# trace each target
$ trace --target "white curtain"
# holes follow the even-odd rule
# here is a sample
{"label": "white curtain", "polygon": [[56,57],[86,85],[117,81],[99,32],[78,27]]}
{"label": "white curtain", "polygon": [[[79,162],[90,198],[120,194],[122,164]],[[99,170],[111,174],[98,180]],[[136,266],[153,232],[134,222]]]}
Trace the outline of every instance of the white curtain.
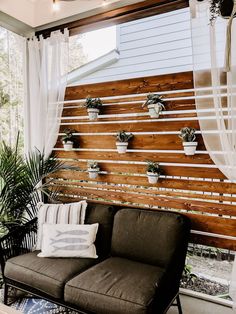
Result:
{"label": "white curtain", "polygon": [[[197,113],[199,118],[199,122],[205,145],[213,161],[225,176],[232,182],[236,183],[236,19],[225,19],[218,17],[213,24],[209,24],[209,7],[210,1],[206,0],[199,2],[196,0],[190,0],[193,55],[195,92]],[[236,305],[236,262],[235,260],[230,289],[230,294]]]}
{"label": "white curtain", "polygon": [[53,32],[49,38],[43,39],[41,36],[39,39],[35,37],[29,40],[26,45],[25,58],[25,77],[27,84],[25,107],[25,152],[28,153],[36,148],[42,152],[44,151],[46,158],[50,155],[57,139],[58,135],[63,107],[63,103],[67,81],[69,45],[69,33],[66,28],[63,33],[60,31]]}

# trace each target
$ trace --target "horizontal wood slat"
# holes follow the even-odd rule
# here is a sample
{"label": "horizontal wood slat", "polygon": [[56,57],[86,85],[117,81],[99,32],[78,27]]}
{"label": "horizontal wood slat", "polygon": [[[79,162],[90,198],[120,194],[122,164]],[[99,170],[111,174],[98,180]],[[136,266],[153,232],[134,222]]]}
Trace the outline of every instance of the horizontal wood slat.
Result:
{"label": "horizontal wood slat", "polygon": [[[146,176],[142,176],[121,174],[100,174],[97,179],[90,179],[91,181],[98,182],[121,184],[136,185],[148,187],[153,186],[160,188],[165,188],[178,190],[182,190],[199,191],[206,192],[232,194],[236,194],[236,185],[232,185],[231,183],[221,182],[216,182],[195,180],[160,178],[156,184],[149,184]],[[82,172],[78,171],[61,171],[54,175],[54,177],[60,177],[64,179],[75,180],[88,180],[87,173]]]}
{"label": "horizontal wood slat", "polygon": [[[170,166],[166,166],[164,165],[160,167],[163,171],[163,175],[168,176],[175,176],[203,178],[226,179],[219,169],[215,168],[211,168],[197,167],[198,168],[190,167],[186,167],[182,166],[180,167]],[[124,173],[129,174],[146,174],[147,168],[146,170],[146,165],[133,164],[135,163],[126,164],[112,163],[103,162],[98,164],[100,168],[100,171]],[[88,162],[67,161],[66,164],[76,167],[81,170],[87,170],[89,161],[92,162],[89,159]],[[137,177],[137,183],[139,182]]]}
{"label": "horizontal wood slat", "polygon": [[193,89],[193,76],[192,72],[185,72],[183,73],[170,74],[158,76],[154,76],[142,78],[123,80],[118,81],[84,85],[69,87],[67,88],[66,93],[65,100],[76,100],[81,98],[92,97],[98,97],[115,96],[136,94],[145,93],[167,91],[179,90],[184,89]]}
{"label": "horizontal wood slat", "polygon": [[[144,148],[150,150],[183,150],[182,142],[178,135],[169,135],[150,134],[146,135],[136,135],[130,140],[129,145],[129,149],[142,149]],[[98,148],[109,149],[116,149],[116,137],[111,135],[103,135],[101,136],[97,135],[92,136],[82,135],[77,137],[78,146],[82,148]],[[197,150],[206,150],[202,137],[199,134],[197,137],[198,143]],[[63,147],[59,136],[59,140],[56,147]]]}
{"label": "horizontal wood slat", "polygon": [[109,160],[132,161],[139,161],[154,160],[158,162],[169,162],[178,163],[201,164],[205,164],[212,165],[213,163],[209,155],[205,154],[197,154],[193,156],[187,156],[182,153],[168,153],[140,152],[121,154],[116,153],[118,152],[107,152],[99,151],[95,152],[91,151],[70,151],[66,152],[63,150],[55,151],[56,156],[59,158],[77,159],[94,160]]}
{"label": "horizontal wood slat", "polygon": [[[184,127],[191,127],[199,130],[199,125],[198,121],[177,121],[165,122],[160,120],[158,121],[151,120],[147,122],[140,121],[136,123],[134,122],[131,123],[127,121],[127,120],[121,123],[118,121],[115,123],[103,123],[105,122],[93,123],[89,122],[85,123],[77,122],[77,124],[69,124],[65,126],[65,123],[63,122],[60,128],[60,133],[63,133],[64,129],[68,127],[72,129],[73,128],[76,132],[81,133],[90,133],[115,132],[115,133],[121,130],[125,130],[127,132],[141,132],[164,131],[178,131]],[[124,119],[119,119],[122,120]]]}
{"label": "horizontal wood slat", "polygon": [[[236,185],[227,181],[222,172],[215,167],[205,148],[202,135],[198,133],[196,138],[198,142],[197,153],[193,156],[185,156],[181,141],[178,136],[180,129],[184,127],[192,127],[200,131],[195,109],[192,72],[180,73],[112,82],[76,86],[67,88],[60,133],[55,149],[56,156],[66,164],[74,167],[73,169],[61,171],[52,176],[51,186],[59,189],[63,200],[77,200],[83,198],[96,202],[118,204],[125,206],[179,211],[190,218],[192,222],[192,229],[201,234],[192,234],[191,241],[235,250],[236,224]],[[149,118],[147,108],[141,108],[148,92],[158,93],[163,92],[165,98],[172,99],[166,101],[166,111],[157,119]],[[86,109],[81,107],[86,96],[95,97],[102,97],[104,105],[97,120],[93,121],[88,120]],[[116,153],[115,134],[121,130],[134,133],[134,138],[129,142],[128,152],[124,154]],[[157,184],[149,184],[146,174],[146,163],[149,160],[160,162],[163,172]],[[68,127],[75,130],[77,143],[74,150],[66,152],[62,149],[61,138],[64,129]],[[96,179],[88,179],[87,164],[90,160],[98,161],[100,172]],[[202,95],[210,95],[212,91],[202,91]]]}

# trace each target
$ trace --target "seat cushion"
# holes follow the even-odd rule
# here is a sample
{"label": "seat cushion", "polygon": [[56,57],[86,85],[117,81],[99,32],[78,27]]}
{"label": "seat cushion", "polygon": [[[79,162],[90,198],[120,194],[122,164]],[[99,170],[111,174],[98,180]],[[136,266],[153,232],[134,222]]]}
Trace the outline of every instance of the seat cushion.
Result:
{"label": "seat cushion", "polygon": [[97,313],[110,314],[133,313],[137,314],[142,313],[147,313],[153,299],[156,288],[162,277],[164,270],[158,267],[137,262],[117,257],[111,257],[87,270],[69,281],[65,287],[65,301],[78,307],[85,310]]}
{"label": "seat cushion", "polygon": [[121,209],[115,216],[112,236],[111,255],[129,259],[166,268],[173,259],[182,256],[185,258],[187,243],[190,230],[190,226],[188,218],[180,214],[171,212],[141,210],[135,209]]}
{"label": "seat cushion", "polygon": [[5,267],[5,277],[31,287],[49,295],[55,298],[63,298],[64,287],[65,283],[71,279],[74,276],[85,270],[96,263],[97,260],[93,259],[81,258],[41,258],[36,255],[40,252],[35,250],[35,252],[15,257],[8,260]]}

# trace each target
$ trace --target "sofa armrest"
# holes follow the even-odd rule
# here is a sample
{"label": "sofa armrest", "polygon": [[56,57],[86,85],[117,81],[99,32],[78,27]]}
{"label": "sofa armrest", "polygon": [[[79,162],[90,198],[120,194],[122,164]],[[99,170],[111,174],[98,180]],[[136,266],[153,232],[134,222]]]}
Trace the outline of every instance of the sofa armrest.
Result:
{"label": "sofa armrest", "polygon": [[3,275],[6,261],[10,258],[16,256],[24,254],[33,250],[34,247],[36,242],[37,226],[37,218],[34,219],[21,226],[16,227],[15,229],[7,234],[1,238],[0,239],[0,262],[2,273]]}

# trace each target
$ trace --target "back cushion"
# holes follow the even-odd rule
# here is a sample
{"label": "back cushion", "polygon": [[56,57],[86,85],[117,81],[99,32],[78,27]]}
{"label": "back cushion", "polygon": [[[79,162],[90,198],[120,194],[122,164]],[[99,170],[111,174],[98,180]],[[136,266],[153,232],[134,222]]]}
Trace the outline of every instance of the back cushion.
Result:
{"label": "back cushion", "polygon": [[99,223],[99,225],[95,243],[96,248],[98,257],[102,259],[105,258],[110,255],[111,247],[111,240],[114,217],[116,211],[113,206],[109,205],[98,204],[92,203],[88,203],[85,220],[85,224],[90,224]]}
{"label": "back cushion", "polygon": [[187,239],[190,231],[189,220],[185,217],[179,214],[175,213],[142,210],[136,209],[122,209],[115,215],[112,239],[112,248],[111,250],[112,256],[118,256],[162,267],[167,266],[178,249],[185,254],[186,252]]}

